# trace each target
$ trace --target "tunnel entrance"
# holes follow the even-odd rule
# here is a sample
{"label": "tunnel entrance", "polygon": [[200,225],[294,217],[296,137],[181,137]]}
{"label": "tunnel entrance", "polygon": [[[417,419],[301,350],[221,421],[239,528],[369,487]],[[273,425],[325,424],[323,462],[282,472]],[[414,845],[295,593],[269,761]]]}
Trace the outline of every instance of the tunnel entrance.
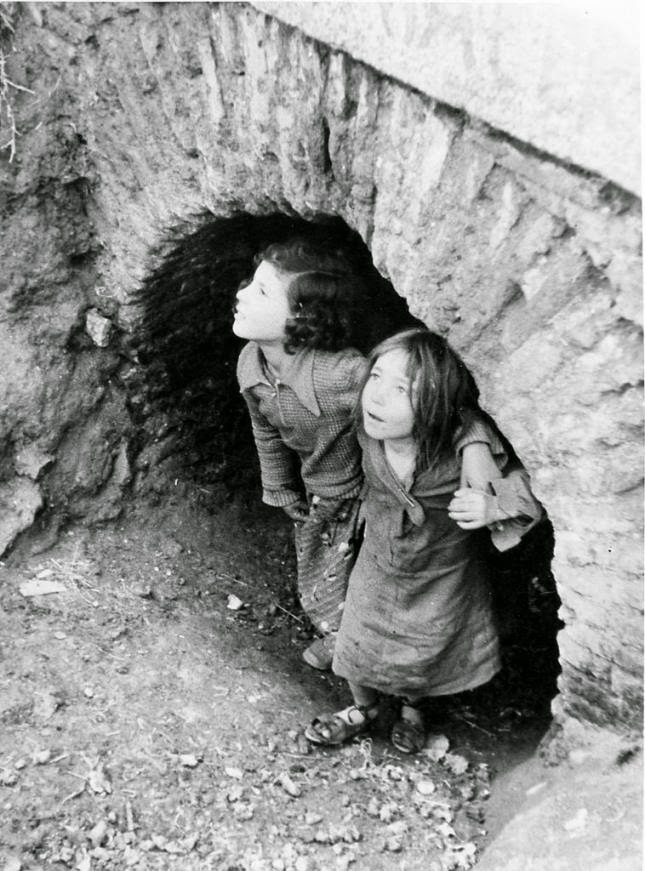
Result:
{"label": "tunnel entrance", "polygon": [[[322,216],[312,221],[281,213],[263,215],[239,214],[224,218],[204,212],[174,226],[152,255],[152,265],[140,288],[141,327],[134,343],[140,364],[130,384],[132,412],[139,426],[142,489],[162,493],[169,479],[189,484],[206,511],[219,500],[260,501],[259,469],[246,406],[239,392],[235,371],[237,358],[244,342],[232,334],[233,303],[239,284],[253,273],[255,256],[267,245],[297,236],[340,248],[364,277],[369,298],[367,308],[375,316],[364,324],[360,349],[364,354],[381,339],[419,321],[411,315],[407,303],[374,267],[370,251],[360,236],[338,217]],[[551,569],[554,542],[551,522],[545,519],[509,552],[500,554],[490,545],[488,552],[501,635],[504,667],[491,684],[455,699],[443,699],[438,708],[477,709],[479,722],[503,719],[510,730],[528,723],[543,734],[550,720],[550,702],[557,693],[558,659],[557,633],[563,625],[558,617],[559,599]],[[294,607],[293,589],[289,606]]]}
{"label": "tunnel entrance", "polygon": [[139,295],[143,315],[141,331],[134,342],[142,367],[142,380],[131,385],[134,414],[146,432],[172,460],[173,473],[204,483],[222,483],[228,490],[254,485],[257,468],[246,407],[239,395],[235,373],[236,359],[244,343],[232,333],[234,296],[241,282],[253,273],[255,255],[269,244],[298,236],[341,250],[364,279],[369,298],[366,309],[375,315],[363,325],[358,346],[364,354],[386,334],[419,322],[409,313],[408,305],[374,267],[369,250],[359,235],[339,218],[324,216],[311,221],[278,213],[258,216],[243,214],[221,219],[206,212],[174,227],[153,255],[154,265],[142,284]]}

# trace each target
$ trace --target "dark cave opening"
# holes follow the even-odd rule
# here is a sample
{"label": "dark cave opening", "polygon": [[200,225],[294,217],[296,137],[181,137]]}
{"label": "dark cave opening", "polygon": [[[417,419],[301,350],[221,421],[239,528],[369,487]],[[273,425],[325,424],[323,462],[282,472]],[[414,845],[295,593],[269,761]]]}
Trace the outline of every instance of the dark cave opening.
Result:
{"label": "dark cave opening", "polygon": [[359,350],[366,352],[384,336],[418,322],[408,311],[408,305],[374,267],[369,250],[360,237],[339,218],[323,216],[313,222],[279,213],[257,216],[244,213],[221,219],[206,212],[174,226],[152,256],[153,264],[138,293],[142,311],[142,327],[135,343],[142,370],[142,392],[134,390],[135,418],[146,427],[152,414],[165,439],[169,436],[178,474],[207,484],[217,482],[232,490],[252,485],[256,478],[256,462],[245,404],[239,395],[235,373],[236,359],[244,343],[232,333],[234,296],[241,282],[253,273],[255,257],[266,245],[299,236],[342,250],[362,277],[369,299],[364,308],[373,314],[363,325]]}
{"label": "dark cave opening", "polygon": [[[235,371],[237,358],[244,342],[232,334],[233,304],[238,285],[253,273],[255,256],[268,244],[300,236],[342,249],[364,277],[369,300],[365,308],[373,315],[365,322],[360,350],[366,352],[382,338],[419,321],[411,315],[406,302],[376,269],[366,244],[341,218],[325,216],[310,221],[280,213],[254,215],[243,213],[221,218],[205,211],[173,226],[152,256],[152,265],[140,288],[141,326],[135,345],[140,365],[135,384],[130,385],[132,412],[140,431],[140,451],[149,453],[168,479],[180,479],[202,488],[207,500],[237,498],[260,499],[259,470],[245,403],[239,393]],[[488,551],[500,628],[504,667],[488,690],[472,694],[480,711],[507,710],[516,718],[549,721],[550,702],[556,694],[559,671],[557,633],[562,625],[558,617],[559,599],[551,569],[554,530],[547,518],[526,536],[520,545],[501,555],[491,545]]]}

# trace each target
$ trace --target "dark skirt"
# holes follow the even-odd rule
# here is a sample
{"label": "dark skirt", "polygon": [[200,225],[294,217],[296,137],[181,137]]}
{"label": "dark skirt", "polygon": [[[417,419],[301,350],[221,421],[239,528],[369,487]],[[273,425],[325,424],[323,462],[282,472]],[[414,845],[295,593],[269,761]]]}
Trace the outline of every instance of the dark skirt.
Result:
{"label": "dark skirt", "polygon": [[489,681],[500,668],[499,646],[492,608],[490,588],[479,560],[446,548],[442,552],[438,549],[425,571],[403,572],[383,566],[366,540],[363,545],[349,584],[341,627],[336,639],[333,671],[352,683],[372,688],[388,695],[417,699],[460,692],[477,687]]}
{"label": "dark skirt", "polygon": [[296,524],[295,536],[298,580],[298,592],[303,609],[317,630],[324,635],[336,632],[340,624],[349,576],[354,565],[358,548],[358,512],[360,503],[357,497],[346,499],[325,499],[315,496],[309,499],[310,511],[306,521]]}

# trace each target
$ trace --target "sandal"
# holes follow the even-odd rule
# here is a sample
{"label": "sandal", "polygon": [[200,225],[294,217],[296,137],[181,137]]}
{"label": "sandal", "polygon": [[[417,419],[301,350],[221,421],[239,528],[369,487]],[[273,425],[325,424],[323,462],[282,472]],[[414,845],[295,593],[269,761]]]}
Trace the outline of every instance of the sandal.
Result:
{"label": "sandal", "polygon": [[323,671],[330,670],[334,652],[335,639],[333,635],[327,635],[317,639],[304,650],[302,654],[302,658],[307,664],[316,669]]}
{"label": "sandal", "polygon": [[419,752],[425,746],[426,736],[422,714],[416,706],[407,702],[402,702],[399,719],[394,723],[391,733],[391,742],[396,749],[405,754],[413,754]]}
{"label": "sandal", "polygon": [[333,714],[324,714],[314,719],[304,732],[306,738],[312,743],[324,746],[337,746],[366,730],[378,714],[379,703],[375,702],[370,705],[352,705],[345,709]]}

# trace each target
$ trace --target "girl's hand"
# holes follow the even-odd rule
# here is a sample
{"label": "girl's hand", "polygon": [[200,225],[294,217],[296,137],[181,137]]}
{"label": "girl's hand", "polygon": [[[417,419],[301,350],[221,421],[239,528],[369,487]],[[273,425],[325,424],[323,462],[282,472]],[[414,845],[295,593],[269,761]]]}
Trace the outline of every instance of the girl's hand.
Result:
{"label": "girl's hand", "polygon": [[303,499],[282,507],[283,509],[288,516],[295,522],[304,522],[308,517],[309,513],[307,504]]}
{"label": "girl's hand", "polygon": [[461,488],[456,491],[448,507],[449,516],[455,521],[460,528],[467,530],[472,530],[482,528],[500,520],[502,516],[499,510],[496,496],[480,490],[465,488]]}

